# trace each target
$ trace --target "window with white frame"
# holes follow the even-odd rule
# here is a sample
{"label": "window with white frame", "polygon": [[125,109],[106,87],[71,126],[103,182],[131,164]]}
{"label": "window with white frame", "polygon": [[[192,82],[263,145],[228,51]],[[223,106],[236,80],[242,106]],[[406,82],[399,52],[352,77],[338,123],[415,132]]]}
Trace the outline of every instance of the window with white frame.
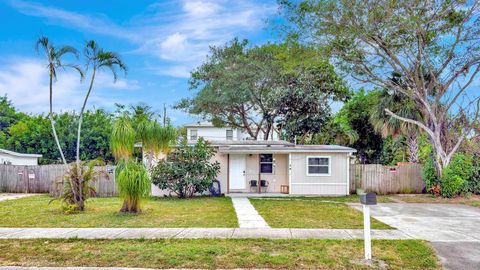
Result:
{"label": "window with white frame", "polygon": [[260,154],[260,173],[273,173],[273,155],[271,154]]}
{"label": "window with white frame", "polygon": [[307,157],[307,175],[330,175],[330,157],[320,156],[311,156]]}
{"label": "window with white frame", "polygon": [[193,129],[191,130],[190,131],[190,140],[197,140],[197,130]]}
{"label": "window with white frame", "polygon": [[233,130],[226,130],[226,139],[229,140],[233,140]]}

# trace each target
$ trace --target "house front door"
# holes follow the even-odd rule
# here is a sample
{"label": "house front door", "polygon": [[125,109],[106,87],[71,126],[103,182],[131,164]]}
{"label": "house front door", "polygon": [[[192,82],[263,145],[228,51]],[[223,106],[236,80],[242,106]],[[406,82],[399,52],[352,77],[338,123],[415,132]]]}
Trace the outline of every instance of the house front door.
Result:
{"label": "house front door", "polygon": [[229,179],[230,183],[230,189],[237,190],[246,188],[246,177],[245,173],[246,169],[246,155],[231,154],[230,157]]}

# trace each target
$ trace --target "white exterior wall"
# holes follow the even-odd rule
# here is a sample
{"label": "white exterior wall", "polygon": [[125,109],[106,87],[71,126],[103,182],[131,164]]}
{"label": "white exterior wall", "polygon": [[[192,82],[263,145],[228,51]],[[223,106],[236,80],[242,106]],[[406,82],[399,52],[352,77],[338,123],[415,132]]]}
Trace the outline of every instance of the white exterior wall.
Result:
{"label": "white exterior wall", "polygon": [[227,140],[226,137],[226,131],[229,130],[233,130],[233,140],[237,140],[238,132],[236,129],[228,128],[206,127],[190,127],[188,128],[187,129],[187,139],[190,140],[191,138],[191,130],[197,130],[197,137],[202,137],[207,140],[211,140],[220,141]]}
{"label": "white exterior wall", "polygon": [[12,155],[5,153],[0,153],[0,164],[5,164],[7,163],[13,165],[38,165],[38,158],[36,157],[25,157]]}
{"label": "white exterior wall", "polygon": [[[233,140],[246,140],[251,137],[248,133],[240,129],[232,128],[207,127],[206,127],[187,127],[187,139],[190,140],[191,138],[191,130],[197,130],[197,137],[202,137],[207,140],[211,140],[220,141],[226,140],[226,130],[233,130]],[[277,132],[273,132],[273,136],[271,132],[268,140],[276,141],[280,140]],[[263,140],[263,132],[260,131],[257,140]]]}
{"label": "white exterior wall", "polygon": [[[342,195],[348,195],[349,193],[348,181],[349,165],[349,153],[291,153],[290,159],[291,165],[290,178],[290,194],[299,195],[323,195],[327,196]],[[330,157],[330,175],[326,176],[320,175],[307,175],[307,157],[314,156]]]}

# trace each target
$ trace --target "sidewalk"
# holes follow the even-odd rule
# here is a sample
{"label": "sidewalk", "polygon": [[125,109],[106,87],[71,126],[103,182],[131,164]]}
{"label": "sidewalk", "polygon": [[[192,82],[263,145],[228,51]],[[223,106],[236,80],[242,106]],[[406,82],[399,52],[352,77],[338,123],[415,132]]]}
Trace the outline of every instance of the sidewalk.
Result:
{"label": "sidewalk", "polygon": [[[272,228],[0,228],[0,239],[23,239],[46,238],[71,238],[94,239],[134,239],[145,238],[149,239],[162,238],[190,239],[197,238],[257,238],[280,239],[299,239],[306,238],[329,239],[359,239],[363,238],[363,230],[359,229],[308,229],[280,228],[276,229]],[[412,237],[398,230],[372,230],[372,239],[413,239]]]}

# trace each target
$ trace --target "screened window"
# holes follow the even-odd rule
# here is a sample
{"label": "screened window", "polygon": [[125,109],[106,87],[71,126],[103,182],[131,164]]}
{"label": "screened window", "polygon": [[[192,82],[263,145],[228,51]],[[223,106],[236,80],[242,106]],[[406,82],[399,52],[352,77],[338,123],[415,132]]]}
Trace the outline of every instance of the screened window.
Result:
{"label": "screened window", "polygon": [[330,173],[330,158],[328,157],[308,157],[307,160],[307,175],[329,175]]}
{"label": "screened window", "polygon": [[260,154],[260,173],[273,173],[273,155],[271,154]]}
{"label": "screened window", "polygon": [[226,139],[229,140],[233,140],[233,130],[226,130]]}
{"label": "screened window", "polygon": [[197,140],[197,130],[190,130],[190,140]]}

